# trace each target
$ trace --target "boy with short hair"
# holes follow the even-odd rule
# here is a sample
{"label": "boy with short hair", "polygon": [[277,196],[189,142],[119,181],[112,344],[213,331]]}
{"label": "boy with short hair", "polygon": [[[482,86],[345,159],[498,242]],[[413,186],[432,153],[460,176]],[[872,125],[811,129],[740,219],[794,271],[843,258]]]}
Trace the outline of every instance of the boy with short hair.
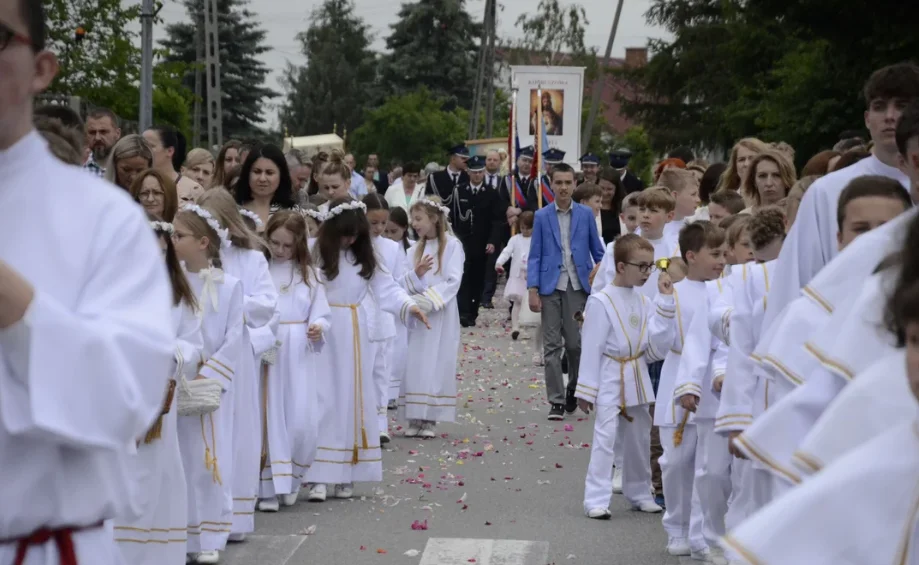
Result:
{"label": "boy with short hair", "polygon": [[574,191],[572,195],[572,200],[576,203],[589,207],[593,213],[601,239],[603,231],[600,215],[602,204],[602,190],[599,185],[589,182],[585,182],[578,186]]}
{"label": "boy with short hair", "polygon": [[640,192],[634,192],[626,195],[622,202],[622,209],[620,213],[621,233],[622,235],[634,233],[638,230],[639,226],[640,217],[638,201]]}
{"label": "boy with short hair", "polygon": [[[826,314],[821,312],[822,308],[812,294],[799,297],[780,313],[769,333],[775,336],[756,348],[756,353],[762,360],[762,369],[772,376],[768,404],[773,405],[792,392],[806,377],[795,363],[781,360],[789,351],[803,350],[805,342],[819,327],[819,323],[826,320]],[[843,191],[839,200],[837,218],[839,233],[840,252],[862,234],[888,222],[913,206],[908,192],[896,180],[879,176],[863,176],[852,180]],[[769,472],[763,479],[769,483],[763,503],[768,502],[791,488],[795,483],[789,478],[798,476],[790,464],[791,453],[780,452],[775,443],[776,427],[769,419],[754,413],[754,422],[738,439],[736,447],[753,461],[755,466]],[[777,466],[783,472],[776,472]]]}
{"label": "boy with short hair", "polygon": [[[679,253],[678,241],[665,235],[665,227],[673,218],[675,206],[675,200],[671,193],[661,187],[654,186],[646,189],[639,193],[638,200],[640,218],[641,236],[650,242],[654,248],[654,260],[670,257]],[[614,244],[610,243],[606,248],[606,252],[598,270],[595,281],[597,288],[603,288],[615,277]],[[655,270],[640,291],[646,296],[653,299],[657,292],[657,280],[658,274]]]}
{"label": "boy with short hair", "polygon": [[687,277],[673,286],[676,315],[674,319],[674,339],[663,365],[654,422],[660,429],[660,437],[665,453],[660,460],[663,477],[664,496],[667,504],[663,524],[668,536],[668,552],[675,556],[690,556],[695,559],[706,560],[711,553],[703,535],[701,510],[698,496],[694,496],[693,485],[697,467],[696,448],[698,440],[694,422],[689,421],[690,414],[675,400],[680,397],[676,386],[687,329],[691,324],[696,311],[706,298],[706,281],[718,279],[724,270],[724,231],[709,221],[697,221],[687,225],[681,230],[679,243],[682,257],[687,265]]}
{"label": "boy with short hair", "polygon": [[[750,242],[749,223],[751,215],[746,214],[741,214],[724,219],[721,226],[726,232],[726,239],[727,243],[726,256],[727,263],[726,274],[730,275],[733,266],[738,265],[742,265],[750,262],[754,260],[752,247]],[[725,221],[729,219],[734,219],[730,222]]]}
{"label": "boy with short hair", "polygon": [[727,217],[739,214],[746,208],[744,200],[742,196],[739,192],[731,190],[721,190],[711,195],[708,207],[710,220],[717,223]]}
{"label": "boy with short hair", "polygon": [[657,185],[670,191],[675,201],[674,216],[665,229],[666,234],[678,239],[680,230],[695,213],[697,208],[701,203],[699,195],[699,182],[692,172],[684,169],[670,168],[663,171],[658,181]]}
{"label": "boy with short hair", "polygon": [[658,296],[652,301],[637,290],[646,284],[654,267],[654,248],[648,241],[634,234],[627,234],[617,240],[611,253],[616,272],[611,282],[595,290],[587,302],[583,318],[579,379],[575,394],[582,410],[587,413],[596,408],[594,435],[585,487],[584,510],[589,518],[610,519],[609,507],[613,486],[613,467],[619,443],[624,453],[623,493],[635,509],[653,514],[662,510],[651,498],[650,440],[651,418],[648,406],[655,400],[645,359],[658,360],[673,342],[674,319],[673,290],[668,274],[658,278]]}

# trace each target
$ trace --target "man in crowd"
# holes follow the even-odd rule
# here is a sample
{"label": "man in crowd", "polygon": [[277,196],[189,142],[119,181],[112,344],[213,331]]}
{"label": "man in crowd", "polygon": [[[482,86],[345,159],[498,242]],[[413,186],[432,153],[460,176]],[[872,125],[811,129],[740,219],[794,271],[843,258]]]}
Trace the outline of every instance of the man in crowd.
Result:
{"label": "man in crowd", "polygon": [[136,478],[127,473],[129,452],[160,414],[173,360],[175,336],[172,320],[172,290],[158,245],[140,207],[125,192],[56,159],[33,127],[34,97],[51,84],[59,68],[55,55],[46,49],[47,28],[42,0],[0,0],[0,190],[4,203],[0,209],[0,457],[5,464],[0,496],[4,517],[0,522],[0,563],[73,563],[108,565],[121,562],[111,531],[106,530],[105,521],[130,514],[138,507]]}
{"label": "man in crowd", "polygon": [[[448,152],[449,158],[448,166],[444,169],[429,175],[427,181],[426,194],[439,196],[446,206],[448,200],[451,200],[455,189],[460,186],[469,184],[469,176],[466,170],[466,163],[469,158],[469,151],[465,144],[459,144],[450,148]],[[455,216],[451,216],[451,220],[455,222]]]}
{"label": "man in crowd", "polygon": [[[507,179],[500,175],[501,164],[502,160],[500,154],[497,150],[488,150],[485,159],[485,187],[496,192],[498,196],[495,203],[499,209],[501,217],[505,217],[506,211],[509,205],[509,195],[506,191],[505,184]],[[482,299],[482,306],[487,309],[493,309],[493,299],[497,286],[497,273],[494,268],[496,259],[510,238],[510,227],[503,221],[500,230],[500,239],[494,254],[489,254],[485,272],[485,284]]]}
{"label": "man in crowd", "polygon": [[85,126],[86,130],[86,147],[88,155],[83,167],[100,177],[104,175],[104,165],[114,145],[121,138],[121,131],[118,125],[118,118],[112,111],[104,108],[99,108],[90,113],[87,117]]}
{"label": "man in crowd", "polygon": [[[577,409],[577,401],[574,395],[577,384],[580,355],[580,329],[574,315],[578,312],[583,312],[590,292],[589,276],[594,264],[602,260],[604,252],[592,211],[588,207],[572,202],[572,196],[575,186],[575,172],[569,164],[561,163],[553,167],[551,179],[555,201],[536,213],[527,268],[527,285],[529,289],[529,308],[535,312],[542,312],[541,319],[544,342],[545,376],[548,400],[552,404],[548,420],[562,420],[565,412],[572,413]],[[561,351],[564,346],[569,362],[567,393],[563,378]]]}
{"label": "man in crowd", "polygon": [[587,153],[581,157],[580,161],[582,176],[582,182],[587,182],[595,184],[598,184],[598,177],[600,161],[599,157],[591,153]]}
{"label": "man in crowd", "polygon": [[350,190],[351,196],[356,199],[360,199],[368,193],[368,188],[362,174],[358,173],[356,169],[356,161],[353,154],[349,153],[344,156],[343,161],[351,170],[351,181]]}
{"label": "man in crowd", "polygon": [[292,180],[293,190],[295,194],[301,190],[305,189],[308,185],[311,174],[311,163],[299,149],[291,149],[286,153],[286,158]]}
{"label": "man in crowd", "polygon": [[613,151],[609,154],[610,166],[620,172],[623,184],[627,194],[640,191],[644,189],[644,183],[628,169],[628,165],[632,156],[631,150],[621,148]]}

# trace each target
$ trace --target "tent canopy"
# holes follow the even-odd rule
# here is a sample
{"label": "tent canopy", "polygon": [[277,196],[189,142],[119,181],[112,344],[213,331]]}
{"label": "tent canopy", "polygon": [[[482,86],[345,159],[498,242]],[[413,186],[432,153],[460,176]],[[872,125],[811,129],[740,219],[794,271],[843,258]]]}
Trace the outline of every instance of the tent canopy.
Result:
{"label": "tent canopy", "polygon": [[284,138],[283,149],[286,152],[292,148],[301,149],[309,159],[321,151],[330,152],[335,149],[344,150],[344,142],[342,138],[335,133],[319,135],[295,137],[288,137]]}

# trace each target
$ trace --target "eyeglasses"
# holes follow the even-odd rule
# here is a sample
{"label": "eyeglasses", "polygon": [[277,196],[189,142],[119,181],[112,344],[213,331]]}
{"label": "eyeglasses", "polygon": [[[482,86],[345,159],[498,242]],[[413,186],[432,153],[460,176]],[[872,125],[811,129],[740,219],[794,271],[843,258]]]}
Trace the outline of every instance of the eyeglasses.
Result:
{"label": "eyeglasses", "polygon": [[645,274],[652,272],[657,269],[656,265],[648,263],[637,263],[625,262],[625,264],[634,266],[638,268],[640,273]]}
{"label": "eyeglasses", "polygon": [[33,41],[28,37],[16,32],[5,24],[0,21],[0,51],[4,50],[13,42],[15,42],[26,46],[33,47]]}
{"label": "eyeglasses", "polygon": [[143,191],[138,194],[139,200],[159,200],[164,198],[165,194],[161,191]]}

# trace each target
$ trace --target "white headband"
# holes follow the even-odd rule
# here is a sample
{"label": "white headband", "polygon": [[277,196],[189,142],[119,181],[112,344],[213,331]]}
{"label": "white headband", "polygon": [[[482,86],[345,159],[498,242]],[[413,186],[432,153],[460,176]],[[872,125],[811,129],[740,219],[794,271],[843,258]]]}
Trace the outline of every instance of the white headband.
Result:
{"label": "white headband", "polygon": [[447,217],[449,217],[450,213],[450,209],[428,198],[422,198],[416,201],[416,202],[436,209]]}
{"label": "white headband", "polygon": [[229,237],[229,230],[221,227],[218,221],[207,211],[195,204],[187,203],[182,206],[182,210],[194,213],[206,221],[206,222],[217,234],[221,242],[221,248],[229,248],[231,244]]}
{"label": "white headband", "polygon": [[324,216],[323,221],[330,219],[340,214],[345,211],[358,210],[358,209],[366,212],[366,205],[362,202],[356,200],[352,200],[338,205],[328,211]]}
{"label": "white headband", "polygon": [[170,236],[174,234],[174,227],[171,223],[160,221],[152,221],[148,223],[154,231],[166,233]]}
{"label": "white headband", "polygon": [[263,226],[263,223],[257,214],[249,210],[244,208],[240,208],[239,211],[241,215],[250,219],[255,223],[257,230]]}
{"label": "white headband", "polygon": [[323,222],[325,218],[324,214],[320,211],[306,208],[302,210],[303,214],[312,218],[318,222]]}

